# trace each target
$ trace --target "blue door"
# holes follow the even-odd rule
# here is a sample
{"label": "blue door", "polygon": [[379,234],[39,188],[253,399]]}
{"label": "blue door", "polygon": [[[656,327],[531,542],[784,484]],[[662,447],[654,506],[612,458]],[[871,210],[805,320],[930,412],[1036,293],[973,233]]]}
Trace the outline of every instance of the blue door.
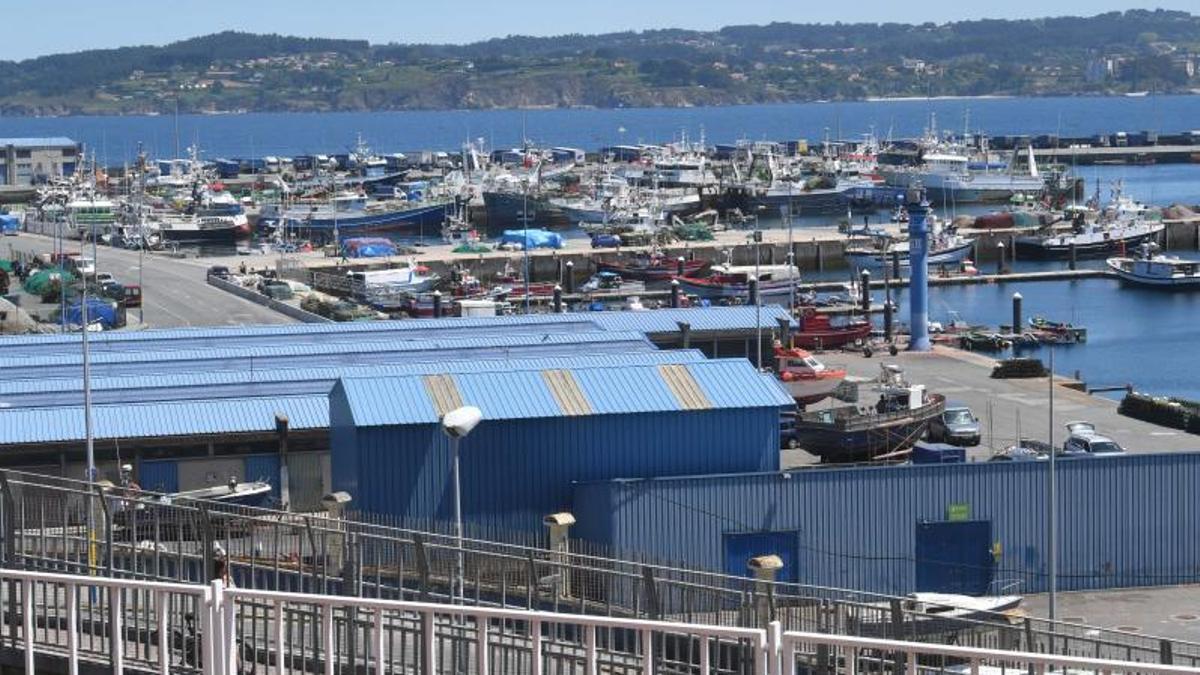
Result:
{"label": "blue door", "polygon": [[280,456],[276,455],[255,455],[245,457],[244,462],[245,467],[244,476],[247,481],[264,481],[270,483],[272,496],[279,499]]}
{"label": "blue door", "polygon": [[142,489],[155,492],[172,493],[179,491],[178,460],[141,460],[138,471],[138,483]]}
{"label": "blue door", "polygon": [[917,524],[915,544],[916,591],[977,595],[986,594],[993,579],[995,563],[992,551],[991,521],[963,521],[959,522],[925,522]]}
{"label": "blue door", "polygon": [[752,576],[747,564],[751,558],[771,554],[779,556],[783,562],[783,567],[775,578],[779,581],[794,583],[798,581],[797,561],[798,557],[798,532],[793,531],[785,532],[767,532],[727,533],[723,535],[725,555],[725,573],[734,576]]}

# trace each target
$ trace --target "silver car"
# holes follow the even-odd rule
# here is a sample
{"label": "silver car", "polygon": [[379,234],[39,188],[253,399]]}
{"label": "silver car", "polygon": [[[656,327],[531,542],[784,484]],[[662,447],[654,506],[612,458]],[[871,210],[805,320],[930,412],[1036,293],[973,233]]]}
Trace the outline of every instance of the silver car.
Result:
{"label": "silver car", "polygon": [[966,447],[978,446],[980,442],[980,422],[966,405],[955,403],[949,403],[943,413],[931,420],[928,433],[928,440]]}

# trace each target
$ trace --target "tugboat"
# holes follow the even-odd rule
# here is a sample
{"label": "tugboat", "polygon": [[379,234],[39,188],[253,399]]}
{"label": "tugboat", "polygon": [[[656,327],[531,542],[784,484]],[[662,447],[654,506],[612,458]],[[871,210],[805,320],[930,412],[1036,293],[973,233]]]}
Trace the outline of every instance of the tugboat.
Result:
{"label": "tugboat", "polygon": [[862,409],[851,406],[801,413],[795,417],[794,434],[799,447],[819,457],[823,463],[890,460],[902,458],[923,435],[931,420],[945,411],[945,399],[942,395],[926,393],[924,385],[909,385],[898,365],[884,364],[876,388],[880,396],[874,407]]}
{"label": "tugboat", "polygon": [[784,348],[778,340],[774,344],[774,354],[776,359],[778,376],[785,387],[798,404],[805,405],[817,402],[831,395],[846,377],[845,368],[829,368],[806,351],[798,348]]}

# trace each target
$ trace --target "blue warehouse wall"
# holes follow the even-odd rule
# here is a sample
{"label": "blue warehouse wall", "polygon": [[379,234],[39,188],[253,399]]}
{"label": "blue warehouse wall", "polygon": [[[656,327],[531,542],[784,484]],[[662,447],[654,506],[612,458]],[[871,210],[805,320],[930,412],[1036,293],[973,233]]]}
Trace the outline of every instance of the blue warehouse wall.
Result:
{"label": "blue warehouse wall", "polygon": [[[484,421],[461,445],[464,519],[480,527],[501,530],[541,531],[543,515],[570,508],[573,482],[628,476],[686,475],[701,472],[753,472],[778,469],[778,409],[758,408]],[[453,514],[448,441],[435,423],[352,429],[333,405],[331,436],[335,488],[350,491],[357,509],[418,519],[450,519]]]}
{"label": "blue warehouse wall", "polygon": [[[978,522],[989,539],[989,577],[998,587],[1015,580],[1021,593],[1045,591],[1048,575],[1046,538],[1047,464],[1040,462],[1021,462],[806,470],[768,474],[602,482],[577,485],[574,492],[575,536],[603,543],[627,553],[636,552],[716,570],[730,570],[732,553],[747,533],[758,533],[764,541],[794,542],[795,568],[784,575],[802,583],[902,594],[918,590],[918,529],[926,532],[949,520]],[[1060,588],[1068,590],[1189,583],[1200,577],[1200,514],[1194,487],[1200,479],[1200,453],[1175,453],[1059,462]],[[947,563],[935,577],[972,574],[977,563]],[[924,584],[929,584],[930,566],[922,564]]]}

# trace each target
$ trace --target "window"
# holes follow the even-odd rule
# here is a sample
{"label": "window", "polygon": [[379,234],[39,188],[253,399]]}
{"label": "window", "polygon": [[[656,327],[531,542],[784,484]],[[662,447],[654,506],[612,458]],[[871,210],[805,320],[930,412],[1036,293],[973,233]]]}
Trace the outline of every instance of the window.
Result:
{"label": "window", "polygon": [[76,156],[76,148],[63,148],[62,151],[62,157],[72,157]]}
{"label": "window", "polygon": [[17,159],[28,159],[33,156],[33,150],[17,150]]}

